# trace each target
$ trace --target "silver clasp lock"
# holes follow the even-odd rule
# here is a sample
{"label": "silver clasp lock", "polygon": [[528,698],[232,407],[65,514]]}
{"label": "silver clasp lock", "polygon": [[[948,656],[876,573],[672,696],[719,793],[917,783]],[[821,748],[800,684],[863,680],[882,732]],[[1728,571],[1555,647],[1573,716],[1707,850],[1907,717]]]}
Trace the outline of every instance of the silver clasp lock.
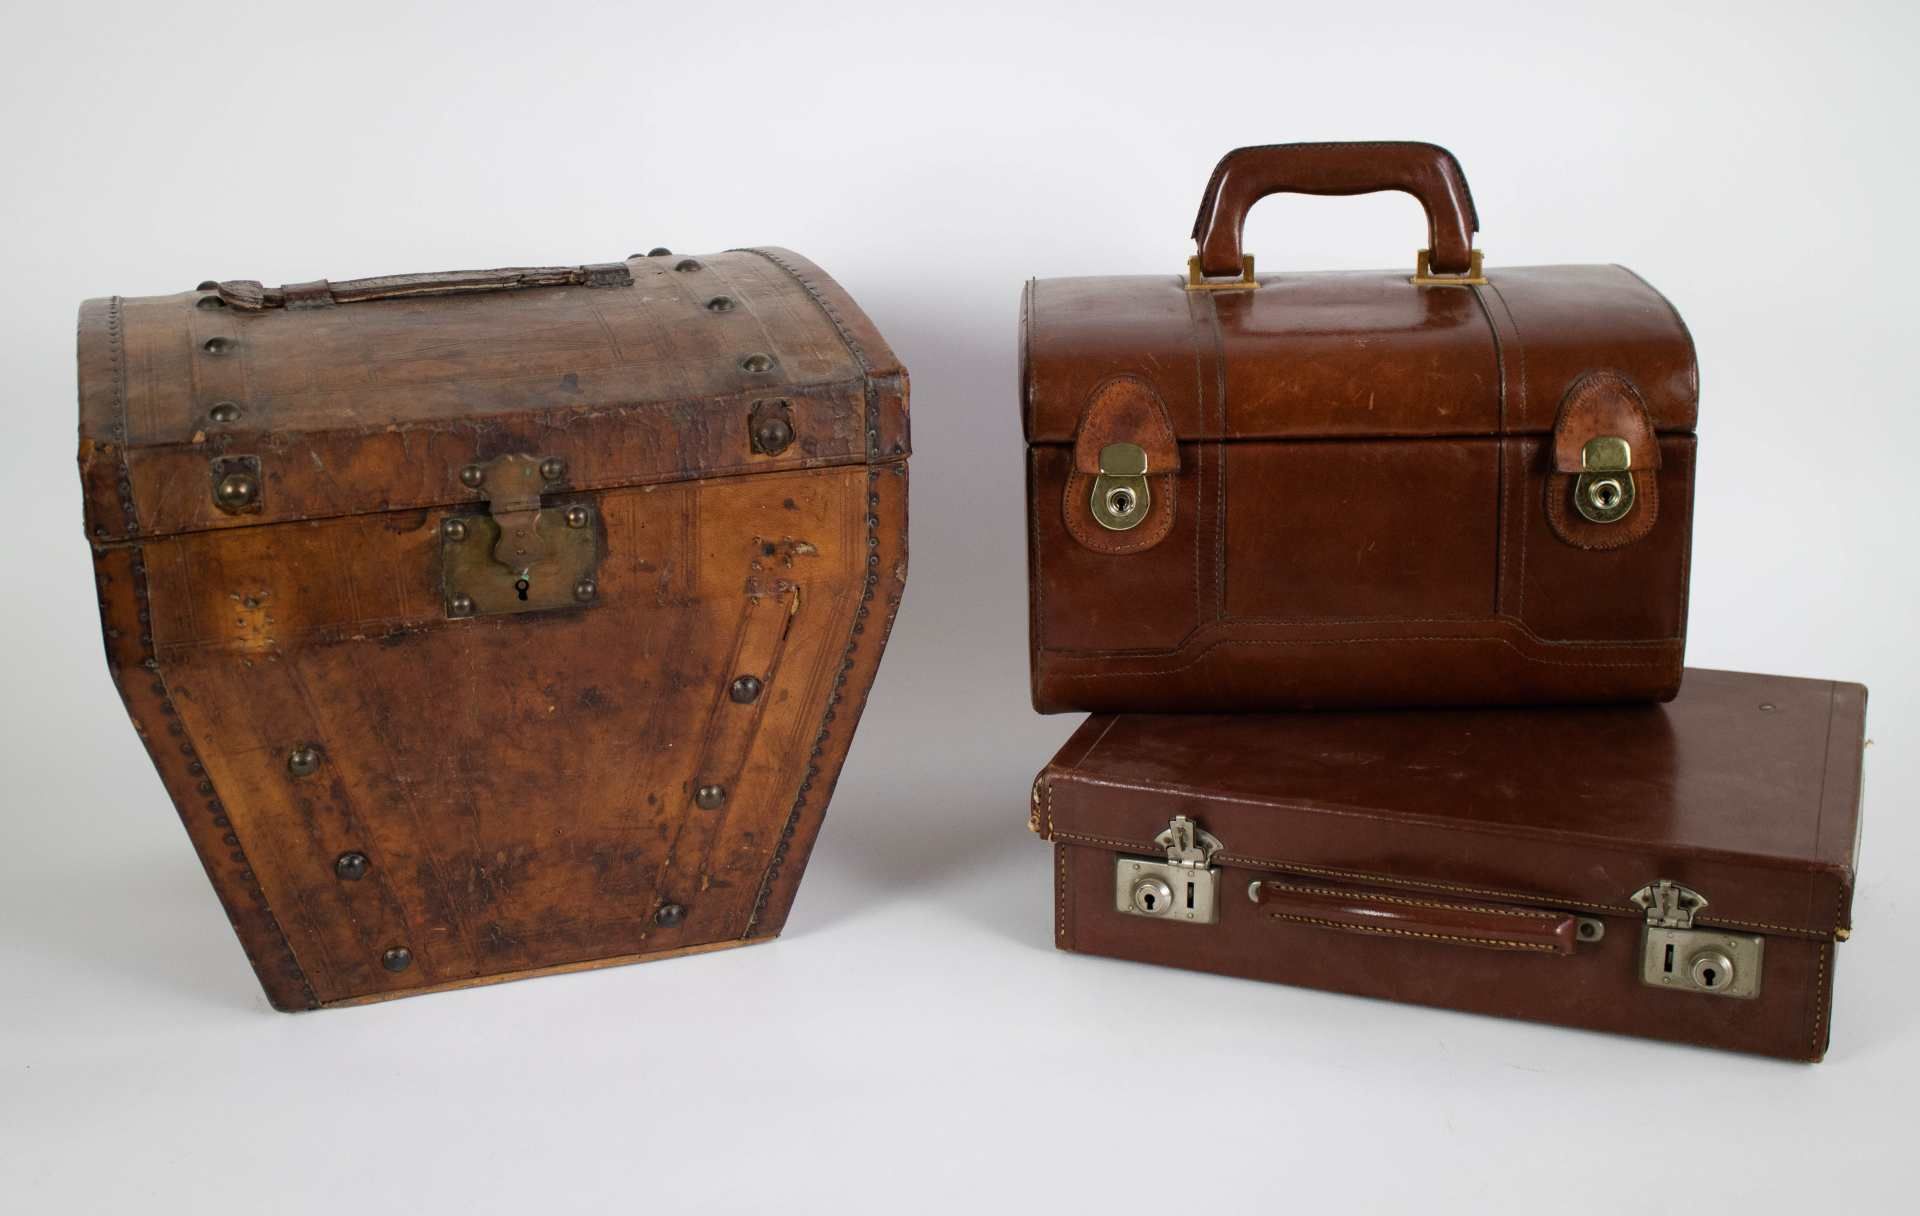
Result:
{"label": "silver clasp lock", "polygon": [[1695,927],[1695,915],[1709,903],[1704,896],[1686,887],[1663,878],[1637,891],[1630,899],[1646,913],[1641,964],[1643,984],[1702,994],[1749,999],[1759,994],[1765,938]]}
{"label": "silver clasp lock", "polygon": [[1576,478],[1574,492],[1576,509],[1582,517],[1593,523],[1604,524],[1619,521],[1632,510],[1635,500],[1635,483],[1630,469],[1632,456],[1629,442],[1621,436],[1598,436],[1583,445],[1581,456],[1583,470]]}
{"label": "silver clasp lock", "polygon": [[1115,443],[1102,448],[1099,459],[1100,471],[1093,484],[1090,506],[1095,520],[1104,528],[1114,531],[1127,531],[1137,526],[1145,517],[1150,507],[1150,494],[1147,481],[1148,460],[1144,449],[1133,443]]}
{"label": "silver clasp lock", "polygon": [[1184,815],[1174,817],[1153,843],[1165,850],[1165,861],[1120,857],[1115,862],[1115,910],[1126,914],[1200,924],[1216,923],[1219,870],[1210,863],[1223,848],[1221,842]]}

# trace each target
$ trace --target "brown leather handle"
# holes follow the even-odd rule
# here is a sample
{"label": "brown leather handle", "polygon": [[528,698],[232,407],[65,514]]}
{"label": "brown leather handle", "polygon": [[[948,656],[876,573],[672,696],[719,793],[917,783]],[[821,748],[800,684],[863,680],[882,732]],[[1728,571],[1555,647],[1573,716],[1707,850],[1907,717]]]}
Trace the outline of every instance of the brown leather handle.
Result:
{"label": "brown leather handle", "polygon": [[1467,274],[1477,218],[1465,177],[1454,155],[1437,145],[1415,142],[1284,143],[1241,148],[1224,155],[1210,177],[1193,229],[1202,274],[1211,277],[1239,276],[1242,271],[1242,231],[1247,213],[1256,202],[1271,194],[1353,195],[1398,189],[1418,198],[1428,217],[1431,271],[1443,274]]}
{"label": "brown leather handle", "polygon": [[1572,954],[1577,940],[1591,937],[1593,930],[1581,933],[1581,918],[1571,913],[1488,903],[1465,902],[1423,895],[1370,891],[1308,881],[1274,879],[1253,882],[1248,895],[1270,917],[1279,921],[1409,940],[1556,955]]}
{"label": "brown leather handle", "polygon": [[376,300],[514,290],[537,287],[580,285],[589,287],[630,286],[632,273],[624,262],[566,267],[509,268],[381,276],[334,283],[324,280],[265,289],[259,281],[237,280],[213,284],[221,299],[229,306],[246,312],[275,308],[319,308]]}

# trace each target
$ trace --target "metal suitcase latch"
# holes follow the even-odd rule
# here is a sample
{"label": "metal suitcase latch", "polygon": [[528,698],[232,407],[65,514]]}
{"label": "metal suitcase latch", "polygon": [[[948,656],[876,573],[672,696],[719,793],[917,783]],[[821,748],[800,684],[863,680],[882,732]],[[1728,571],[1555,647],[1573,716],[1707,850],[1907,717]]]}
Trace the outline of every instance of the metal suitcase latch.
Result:
{"label": "metal suitcase latch", "polygon": [[1694,926],[1695,915],[1709,903],[1703,895],[1669,880],[1661,879],[1637,891],[1630,899],[1646,912],[1641,967],[1644,984],[1709,995],[1749,999],[1759,995],[1765,938]]}
{"label": "metal suitcase latch", "polygon": [[1125,531],[1134,528],[1146,517],[1151,502],[1147,479],[1149,458],[1141,446],[1131,443],[1114,443],[1102,448],[1099,457],[1100,471],[1093,484],[1090,507],[1096,522],[1110,531]]}
{"label": "metal suitcase latch", "polygon": [[487,495],[486,510],[449,516],[440,525],[442,586],[446,615],[451,618],[505,614],[587,605],[599,594],[595,574],[600,556],[600,533],[592,506],[580,503],[544,508],[541,494],[561,491],[567,467],[560,458],[513,454],[463,468],[459,480],[469,490]]}
{"label": "metal suitcase latch", "polygon": [[1165,861],[1126,857],[1116,859],[1115,880],[1115,909],[1126,914],[1209,925],[1217,922],[1219,868],[1211,864],[1224,845],[1184,815],[1173,817],[1167,829],[1155,837],[1155,844],[1165,850]]}
{"label": "metal suitcase latch", "polygon": [[1582,471],[1576,478],[1574,490],[1575,507],[1582,517],[1596,524],[1612,523],[1624,518],[1633,508],[1636,496],[1635,481],[1630,470],[1632,455],[1628,439],[1613,435],[1595,437],[1584,444],[1581,453]]}

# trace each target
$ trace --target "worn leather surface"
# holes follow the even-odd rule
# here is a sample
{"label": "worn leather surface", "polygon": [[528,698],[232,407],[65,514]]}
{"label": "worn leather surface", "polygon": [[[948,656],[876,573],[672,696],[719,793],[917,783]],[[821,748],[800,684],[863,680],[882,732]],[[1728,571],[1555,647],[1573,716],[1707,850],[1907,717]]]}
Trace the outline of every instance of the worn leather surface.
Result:
{"label": "worn leather surface", "polygon": [[[1254,715],[1094,715],[1061,750],[1035,784],[1034,828],[1057,846],[1056,938],[1064,948],[1380,997],[1814,1060],[1828,1044],[1834,944],[1849,933],[1859,838],[1866,690],[1855,684],[1693,669],[1675,701],[1659,706]],[[1330,889],[1362,907],[1400,898],[1602,917],[1608,927],[1601,942],[1575,941],[1571,953],[1493,949],[1274,918],[1245,894],[1254,881]],[[1641,913],[1631,895],[1659,877],[1683,883],[1709,899],[1696,924],[1767,936],[1761,994],[1753,1001],[1655,990],[1639,979]],[[1174,814],[1186,814],[1222,842],[1220,924],[1202,927],[1125,915],[1113,909],[1114,858],[1161,855],[1152,842]]]}
{"label": "worn leather surface", "polygon": [[[565,285],[369,300],[315,308],[202,307],[218,290],[86,302],[79,330],[82,461],[89,535],[98,540],[481,501],[457,476],[464,465],[512,452],[537,451],[566,461],[568,489],[591,490],[749,472],[857,464],[906,454],[905,372],[849,296],[817,267],[786,250],[627,259],[631,286]],[[243,518],[221,512],[209,493],[209,461],[241,454],[259,457],[264,485],[259,513]],[[747,437],[753,407],[764,399],[788,401],[795,439],[780,455],[759,453]],[[219,424],[208,413],[222,401],[237,407],[237,421]],[[840,324],[862,337],[859,355],[841,337]]]}
{"label": "worn leather surface", "polygon": [[1403,141],[1300,143],[1244,147],[1226,154],[1216,166],[1206,187],[1192,233],[1206,277],[1239,277],[1242,269],[1242,233],[1246,215],[1256,201],[1273,194],[1353,195],[1392,190],[1412,194],[1421,204],[1428,220],[1432,271],[1457,275],[1469,270],[1472,239],[1479,223],[1463,172],[1453,154],[1433,144]]}
{"label": "worn leather surface", "polygon": [[[130,713],[272,1002],[290,1010],[703,950],[772,937],[783,925],[887,638],[906,575],[906,375],[870,323],[832,279],[796,255],[772,252],[633,262],[636,288],[547,287],[258,314],[234,330],[251,360],[210,370],[195,357],[196,325],[232,317],[183,297],[89,303],[81,335],[82,469],[109,662]],[[441,526],[486,500],[458,481],[465,464],[514,450],[564,458],[569,473],[537,501],[541,511],[588,506],[601,546],[592,603],[539,612],[449,620],[442,581]],[[258,453],[267,479],[266,511],[216,520],[205,514],[208,451]],[[773,355],[766,390],[793,401],[795,441],[783,456],[752,451],[747,413],[761,393],[739,363],[756,350]],[[188,433],[223,394],[244,403],[242,425],[218,438]],[[370,859],[363,878],[343,880],[334,864],[349,851]],[[721,289],[737,300],[724,317],[690,301]],[[316,771],[295,775],[287,758],[302,745],[318,752]],[[697,789],[724,786],[721,806],[697,806]],[[412,952],[404,971],[381,965],[393,946]],[[743,674],[761,682],[748,701],[730,693]]]}
{"label": "worn leather surface", "polygon": [[[1494,267],[1486,287],[1413,287],[1404,271],[1262,275],[1256,292],[1187,292],[1179,275],[1037,280],[1022,300],[1022,407],[1029,448],[1030,598],[1034,704],[1044,712],[1191,712],[1319,707],[1630,701],[1672,697],[1682,677],[1691,532],[1697,383],[1692,342],[1671,305],[1634,274],[1616,266]],[[1163,542],[1137,554],[1090,554],[1075,538],[1070,462],[1052,453],[1073,447],[1090,394],[1118,375],[1150,382],[1180,439],[1181,467],[1170,497],[1184,513]],[[1570,388],[1598,372],[1631,386],[1654,437],[1641,457],[1658,465],[1635,477],[1649,509],[1620,524],[1625,543],[1601,546],[1554,519],[1554,504],[1571,495],[1571,479],[1549,492],[1555,425]]]}
{"label": "worn leather surface", "polygon": [[[1555,422],[1551,449],[1552,471],[1547,480],[1546,503],[1549,521],[1557,537],[1582,549],[1613,549],[1636,543],[1651,533],[1659,514],[1659,478],[1648,475],[1661,466],[1661,451],[1651,417],[1632,382],[1614,373],[1602,371],[1583,376],[1568,389]],[[1601,524],[1580,516],[1575,500],[1577,479],[1584,469],[1583,451],[1590,440],[1608,436],[1624,439],[1629,445],[1628,472],[1633,476],[1636,498],[1625,517]]]}

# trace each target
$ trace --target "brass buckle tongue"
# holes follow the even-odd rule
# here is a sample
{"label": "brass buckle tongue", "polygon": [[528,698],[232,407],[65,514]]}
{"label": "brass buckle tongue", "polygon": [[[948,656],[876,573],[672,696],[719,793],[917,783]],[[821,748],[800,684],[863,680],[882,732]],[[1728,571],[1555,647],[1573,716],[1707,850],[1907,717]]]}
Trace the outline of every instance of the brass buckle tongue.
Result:
{"label": "brass buckle tongue", "polygon": [[1636,496],[1635,483],[1631,471],[1631,447],[1627,440],[1618,436],[1600,436],[1588,441],[1582,448],[1582,472],[1577,476],[1574,487],[1575,506],[1582,517],[1597,524],[1608,524],[1622,519],[1632,510]]}
{"label": "brass buckle tongue", "polygon": [[1102,447],[1099,460],[1100,471],[1094,482],[1091,495],[1091,510],[1096,521],[1104,528],[1114,531],[1127,531],[1139,525],[1147,515],[1151,501],[1147,480],[1148,460],[1143,448],[1133,443],[1117,443]]}

